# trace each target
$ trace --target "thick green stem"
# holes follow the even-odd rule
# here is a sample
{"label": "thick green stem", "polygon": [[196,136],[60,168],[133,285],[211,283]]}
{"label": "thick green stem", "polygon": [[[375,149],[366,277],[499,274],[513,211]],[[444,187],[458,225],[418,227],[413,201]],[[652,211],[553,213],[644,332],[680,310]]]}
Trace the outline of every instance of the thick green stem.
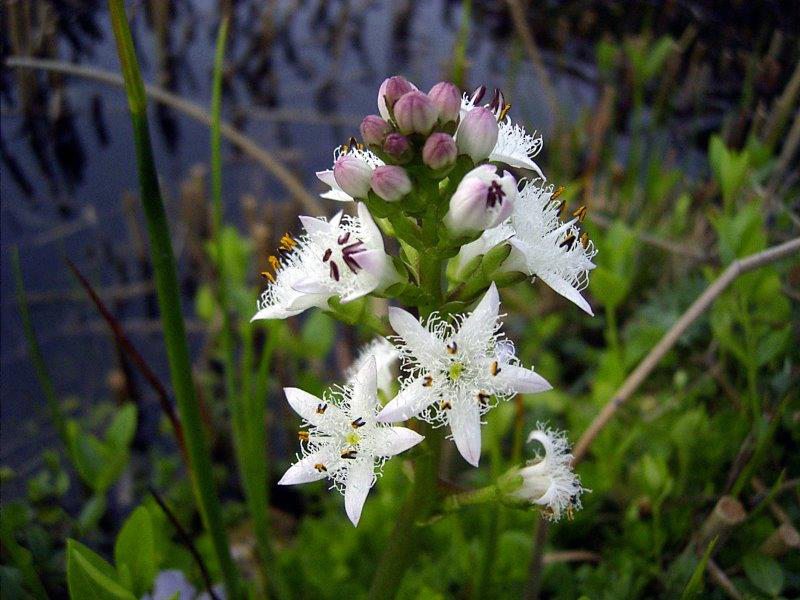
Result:
{"label": "thick green stem", "polygon": [[237,573],[230,554],[220,503],[214,486],[210,453],[203,433],[201,417],[192,379],[190,359],[182,312],[175,260],[171,244],[169,228],[159,187],[147,122],[145,93],[122,0],[109,0],[109,9],[129,102],[135,142],[141,197],[147,223],[156,289],[172,383],[185,433],[195,498],[205,526],[209,531],[220,568],[223,574],[228,596],[235,599],[242,597]]}

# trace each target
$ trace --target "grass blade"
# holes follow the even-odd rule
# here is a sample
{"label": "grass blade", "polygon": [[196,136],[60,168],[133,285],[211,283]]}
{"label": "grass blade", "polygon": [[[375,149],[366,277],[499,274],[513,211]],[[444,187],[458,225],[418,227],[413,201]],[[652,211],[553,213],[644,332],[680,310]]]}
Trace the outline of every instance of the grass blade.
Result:
{"label": "grass blade", "polygon": [[53,382],[44,360],[33,326],[28,305],[24,282],[19,260],[19,253],[16,247],[11,248],[11,261],[19,312],[22,322],[24,334],[37,379],[44,395],[52,421],[64,446],[68,449],[68,442],[66,426],[66,419],[56,393]]}
{"label": "grass blade", "polygon": [[718,538],[714,538],[708,545],[705,550],[701,559],[696,566],[690,579],[683,591],[681,595],[681,600],[686,600],[690,598],[696,597],[702,588],[702,578],[717,542]]}
{"label": "grass blade", "polygon": [[191,471],[196,501],[206,527],[209,531],[229,597],[241,598],[238,575],[232,560],[222,517],[221,506],[214,486],[210,453],[202,429],[200,413],[191,373],[191,366],[181,306],[174,254],[172,249],[169,228],[158,183],[147,122],[145,93],[122,0],[109,0],[109,10],[124,78],[133,127],[141,195],[147,224],[156,287],[173,387],[183,425],[191,466]]}

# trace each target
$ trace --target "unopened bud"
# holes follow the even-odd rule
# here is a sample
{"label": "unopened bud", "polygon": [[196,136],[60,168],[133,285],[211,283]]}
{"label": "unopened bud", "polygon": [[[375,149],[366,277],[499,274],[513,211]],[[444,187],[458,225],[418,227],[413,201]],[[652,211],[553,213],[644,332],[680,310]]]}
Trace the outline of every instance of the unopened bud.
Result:
{"label": "unopened bud", "polygon": [[365,144],[369,146],[380,146],[383,142],[386,135],[391,131],[391,127],[387,121],[376,115],[367,115],[362,121],[360,127],[360,133]]}
{"label": "unopened bud", "polygon": [[517,195],[517,186],[513,176],[505,171],[499,172],[493,165],[481,165],[465,175],[451,198],[448,211],[444,219],[445,225],[452,231],[456,233],[472,232],[490,229],[505,221],[511,214]]}
{"label": "unopened bud", "polygon": [[426,134],[430,132],[436,122],[438,115],[438,111],[432,100],[426,95],[419,91],[412,91],[403,95],[396,103],[394,107],[394,117],[400,132],[406,134],[415,133]]}
{"label": "unopened bud", "polygon": [[391,117],[391,111],[398,99],[405,94],[411,91],[417,90],[417,88],[402,76],[395,76],[385,79],[379,88],[378,97],[378,106],[381,117],[388,121]]}
{"label": "unopened bud", "polygon": [[438,132],[430,135],[424,145],[422,152],[422,157],[424,164],[436,171],[443,169],[450,166],[455,163],[458,153],[456,143],[453,137],[445,133]]}
{"label": "unopened bud", "polygon": [[459,125],[456,135],[457,146],[460,154],[467,154],[476,162],[487,158],[497,144],[499,128],[495,115],[489,110],[483,107],[476,107],[469,111]]}
{"label": "unopened bud", "polygon": [[371,185],[372,189],[379,197],[388,202],[394,202],[399,200],[410,192],[412,188],[412,183],[406,172],[402,167],[389,165],[377,167],[373,172],[371,179]]}
{"label": "unopened bud", "polygon": [[449,82],[440,82],[433,86],[429,92],[428,95],[438,110],[438,118],[441,123],[445,123],[457,120],[460,114],[461,102],[461,96],[460,92],[456,86]]}
{"label": "unopened bud", "polygon": [[335,161],[333,169],[334,179],[341,189],[347,194],[353,197],[363,198],[367,196],[370,188],[370,180],[372,173],[372,169],[367,162],[362,159],[352,155],[345,154],[341,156]]}
{"label": "unopened bud", "polygon": [[386,138],[383,145],[383,151],[390,157],[396,161],[401,163],[410,159],[412,154],[411,146],[409,141],[404,135],[397,133],[391,133]]}

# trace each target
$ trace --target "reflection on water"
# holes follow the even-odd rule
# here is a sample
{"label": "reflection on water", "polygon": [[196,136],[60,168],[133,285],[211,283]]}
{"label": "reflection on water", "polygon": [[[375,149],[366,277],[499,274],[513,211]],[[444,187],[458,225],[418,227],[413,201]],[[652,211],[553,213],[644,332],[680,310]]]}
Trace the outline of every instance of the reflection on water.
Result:
{"label": "reflection on water", "polygon": [[[2,136],[0,142],[2,210],[2,426],[0,462],[22,464],[33,455],[31,442],[40,434],[17,435],[30,418],[42,425],[40,395],[27,360],[14,305],[6,251],[11,244],[19,244],[37,330],[62,395],[106,396],[106,375],[116,362],[105,330],[63,266],[62,257],[74,258],[113,301],[114,310],[165,376],[144,238],[137,210],[134,156],[124,96],[118,89],[57,74],[21,69],[1,70]],[[331,164],[331,149],[357,130],[355,115],[375,112],[374,91],[385,76],[400,71],[425,88],[451,73],[453,49],[463,20],[460,1],[308,1],[302,2],[142,0],[128,3],[135,40],[146,80],[207,107],[214,40],[221,10],[232,14],[224,79],[225,117],[284,162],[311,188],[318,189],[312,173]],[[629,65],[622,61],[609,76],[597,70],[597,41],[618,41],[647,29],[654,38],[667,33],[683,45],[670,79],[664,76],[669,109],[654,113],[683,155],[692,144],[703,150],[707,132],[717,130],[748,77],[754,94],[765,106],[780,92],[797,57],[798,16],[779,12],[779,2],[741,3],[722,12],[715,2],[666,2],[660,6],[622,2],[551,2],[529,10],[528,23],[541,50],[565,123],[577,123],[601,102],[604,85],[614,86],[613,127],[625,133],[632,104]],[[117,71],[117,62],[104,2],[37,1],[4,3],[2,54],[56,59]],[[481,83],[502,88],[520,117],[548,136],[554,132],[554,116],[547,111],[546,95],[517,40],[505,1],[473,1],[464,87]],[[158,103],[152,109],[157,159],[173,219],[173,231],[186,268],[191,266],[197,247],[194,201],[202,201],[205,181],[196,164],[208,162],[208,129]],[[292,226],[296,209],[281,202],[289,197],[272,176],[232,149],[225,148],[226,216],[263,240]],[[592,163],[592,154],[575,158],[575,172]],[[742,111],[738,130],[745,131],[753,112]],[[189,328],[197,345],[199,328],[190,316]],[[194,289],[190,269],[186,269],[186,291]]]}

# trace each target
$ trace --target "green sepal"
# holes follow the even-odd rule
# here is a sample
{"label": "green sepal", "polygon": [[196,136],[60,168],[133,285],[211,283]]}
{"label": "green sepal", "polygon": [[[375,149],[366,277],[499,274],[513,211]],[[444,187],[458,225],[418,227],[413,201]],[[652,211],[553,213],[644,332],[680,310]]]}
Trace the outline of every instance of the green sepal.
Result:
{"label": "green sepal", "polygon": [[484,256],[481,265],[481,269],[487,276],[491,277],[508,257],[511,251],[511,245],[505,242],[496,246],[487,252]]}
{"label": "green sepal", "polygon": [[492,278],[497,286],[500,288],[509,286],[529,279],[529,276],[524,273],[516,271],[512,271],[510,272],[500,273],[493,276]]}

